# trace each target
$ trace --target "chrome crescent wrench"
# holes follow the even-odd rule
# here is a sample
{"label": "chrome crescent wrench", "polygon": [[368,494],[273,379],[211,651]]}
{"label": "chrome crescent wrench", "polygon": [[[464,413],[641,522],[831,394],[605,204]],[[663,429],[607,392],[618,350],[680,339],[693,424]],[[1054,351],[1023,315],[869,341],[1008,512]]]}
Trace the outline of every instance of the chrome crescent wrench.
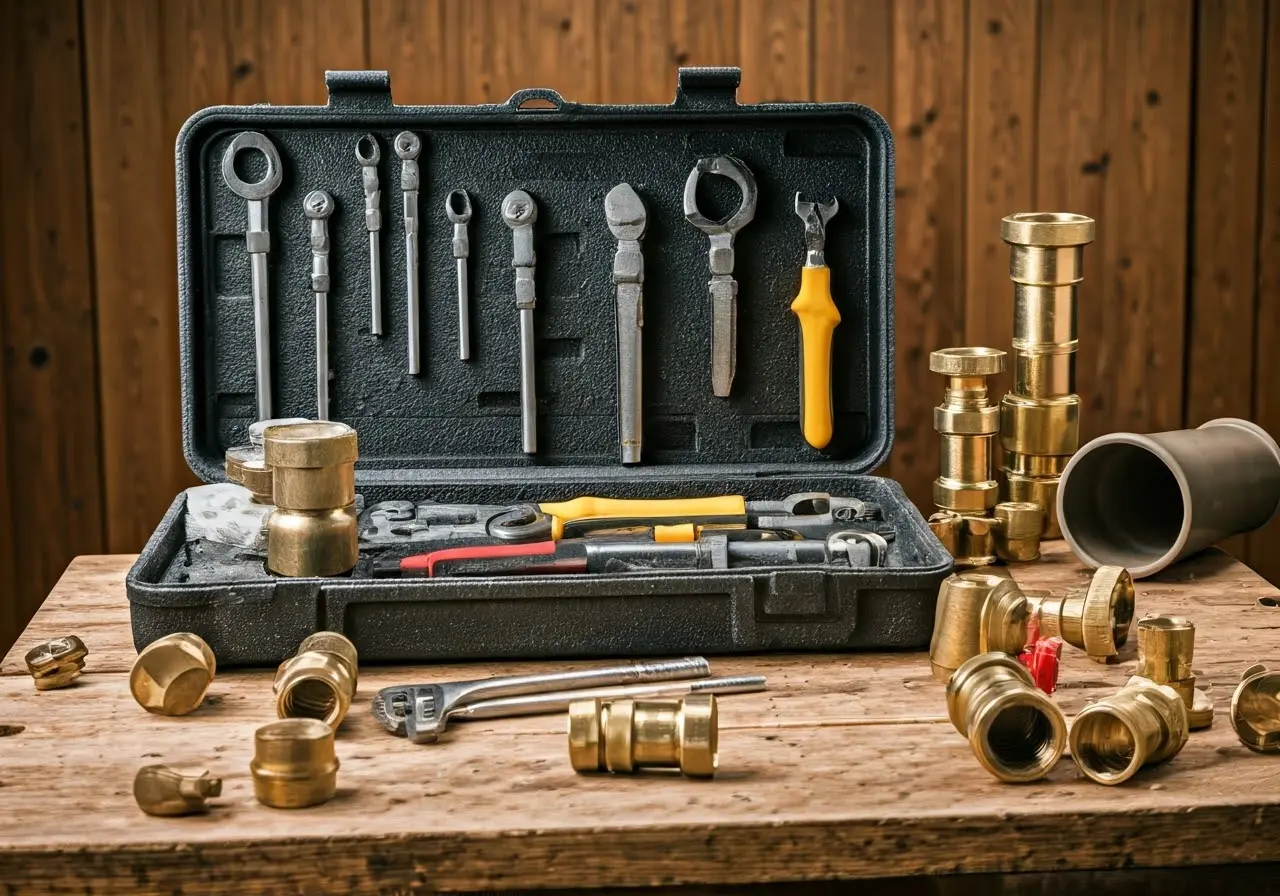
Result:
{"label": "chrome crescent wrench", "polygon": [[[269,419],[272,415],[272,393],[268,265],[267,258],[270,248],[268,199],[280,186],[282,179],[282,165],[277,149],[266,136],[258,132],[242,132],[232,139],[222,158],[222,174],[227,185],[234,193],[247,201],[246,250],[250,257],[255,339],[255,367],[258,419]],[[240,152],[252,149],[261,152],[268,164],[264,178],[256,183],[248,183],[241,179],[235,169],[235,159]]]}
{"label": "chrome crescent wrench", "polygon": [[422,146],[420,138],[410,131],[398,133],[394,140],[395,153],[402,161],[401,183],[403,192],[407,281],[408,372],[415,376],[421,372],[420,342],[418,246],[419,221],[418,216],[418,199],[420,184],[418,159]]}
{"label": "chrome crescent wrench", "polygon": [[366,134],[356,142],[355,155],[362,168],[362,182],[365,200],[365,224],[369,237],[371,313],[371,335],[381,336],[383,332],[382,319],[380,255],[379,246],[381,225],[381,197],[378,170],[380,159],[380,149],[376,138],[371,134]]}
{"label": "chrome crescent wrench", "polygon": [[315,298],[315,327],[317,390],[317,420],[329,420],[328,304],[327,300],[330,284],[329,266],[330,244],[327,221],[334,211],[335,203],[333,197],[325,190],[313,190],[304,199],[304,212],[310,223],[310,239],[312,250],[312,287]]}
{"label": "chrome crescent wrench", "polygon": [[622,183],[610,190],[605,199],[605,214],[609,229],[618,242],[613,264],[613,280],[616,285],[616,306],[618,350],[619,434],[622,464],[640,463],[642,447],[642,347],[644,263],[639,240],[644,236],[647,219],[645,206],[630,184]]}
{"label": "chrome crescent wrench", "polygon": [[527,454],[537,453],[536,388],[534,362],[534,321],[533,314],[536,304],[534,275],[536,258],[533,243],[533,225],[537,217],[537,205],[531,196],[523,190],[514,190],[506,196],[502,204],[503,221],[513,230],[516,305],[520,316],[521,370],[521,427],[523,451]]}
{"label": "chrome crescent wrench", "polygon": [[468,223],[473,213],[469,196],[465,190],[453,190],[446,198],[445,206],[446,216],[453,225],[452,249],[457,271],[457,297],[459,328],[459,358],[464,361],[470,359],[469,294],[467,261],[469,253]]}

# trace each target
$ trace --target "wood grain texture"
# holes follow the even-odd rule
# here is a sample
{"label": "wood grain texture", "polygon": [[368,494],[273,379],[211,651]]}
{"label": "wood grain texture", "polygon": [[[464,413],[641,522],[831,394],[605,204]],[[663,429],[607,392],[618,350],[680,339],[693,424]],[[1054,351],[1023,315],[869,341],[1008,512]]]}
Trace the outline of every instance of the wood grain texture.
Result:
{"label": "wood grain texture", "polygon": [[644,3],[633,0],[600,0],[598,30],[601,94],[612,103],[670,103],[675,94],[677,71],[683,65],[735,65],[739,56],[736,42],[738,9],[738,0],[653,0]]}
{"label": "wood grain texture", "polygon": [[743,78],[739,96],[740,102],[789,102],[810,100],[813,89],[813,59],[810,51],[811,23],[811,4],[784,0],[740,0],[738,39]]}
{"label": "wood grain texture", "polygon": [[0,137],[0,313],[1,414],[0,437],[7,445],[0,453],[0,531],[1,603],[0,644],[8,644],[39,605],[47,588],[74,555],[103,551],[102,477],[100,469],[93,304],[79,14],[76,0],[55,0],[49,3],[13,5],[0,31],[0,120],[7,122]]}
{"label": "wood grain texture", "polygon": [[[1064,759],[1046,781],[1014,789],[987,778],[943,716],[942,687],[931,679],[924,653],[714,658],[717,673],[765,673],[770,691],[727,698],[721,704],[721,773],[713,783],[662,775],[577,777],[565,762],[562,720],[555,717],[458,723],[436,747],[418,747],[386,735],[363,709],[377,688],[413,677],[466,677],[534,668],[539,664],[477,664],[362,670],[357,708],[340,729],[339,795],[328,805],[284,816],[253,801],[248,766],[254,729],[272,717],[269,671],[220,674],[205,705],[191,716],[171,719],[144,714],[127,694],[128,632],[121,578],[131,558],[90,558],[74,563],[3,668],[13,670],[27,639],[67,630],[83,632],[93,654],[79,685],[38,694],[25,674],[0,674],[1,722],[27,726],[0,749],[0,879],[18,892],[96,888],[119,893],[369,893],[567,885],[723,884],[925,874],[1123,868],[1280,860],[1280,845],[1267,833],[1280,819],[1269,762],[1238,745],[1223,715],[1232,683],[1245,664],[1280,653],[1280,626],[1255,600],[1280,593],[1227,556],[1211,551],[1138,585],[1138,610],[1184,613],[1197,623],[1196,673],[1218,701],[1219,720],[1166,765],[1145,770],[1132,787],[1104,788],[1089,783]],[[224,793],[208,816],[166,820],[143,817],[133,805],[128,785],[137,766],[156,761],[209,768],[224,779]],[[1122,684],[1136,667],[1132,642],[1115,665],[1100,667],[1072,650],[1065,655],[1058,701],[1069,714]],[[1041,561],[1013,571],[1023,585],[1061,591],[1088,576],[1058,544]],[[72,802],[96,823],[68,826],[30,807]],[[945,767],[947,787],[920,787]],[[1053,851],[1026,847],[1052,838]]]}
{"label": "wood grain texture", "polygon": [[888,119],[892,109],[893,51],[893,0],[867,0],[850,4],[842,0],[814,0],[814,99],[823,102],[859,102],[872,108]]}

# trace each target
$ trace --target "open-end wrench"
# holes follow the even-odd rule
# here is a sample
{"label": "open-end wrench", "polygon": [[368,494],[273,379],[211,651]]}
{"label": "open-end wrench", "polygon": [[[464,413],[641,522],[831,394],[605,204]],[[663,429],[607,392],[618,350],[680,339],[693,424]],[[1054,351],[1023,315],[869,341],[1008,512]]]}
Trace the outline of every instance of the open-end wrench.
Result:
{"label": "open-end wrench", "polygon": [[[232,139],[222,158],[222,174],[227,185],[234,193],[247,201],[246,250],[250,257],[255,339],[255,367],[258,419],[269,419],[272,415],[272,392],[269,291],[267,255],[270,249],[268,199],[280,186],[282,179],[282,167],[277,149],[265,135],[257,132],[242,132]],[[256,183],[246,183],[236,172],[235,161],[239,152],[251,149],[261,152],[268,164],[264,178]]]}
{"label": "open-end wrench", "polygon": [[537,206],[533,198],[524,190],[514,190],[505,197],[502,204],[503,221],[513,230],[516,306],[520,316],[521,410],[521,430],[523,451],[529,455],[537,452],[537,411],[534,346],[534,322],[533,313],[536,306],[534,273],[536,259],[533,242],[533,225],[537,217]]}
{"label": "open-end wrench", "polygon": [[472,215],[471,202],[466,190],[454,190],[446,196],[445,209],[447,218],[453,225],[452,251],[456,261],[457,275],[457,297],[459,328],[459,358],[464,361],[470,359],[469,301],[468,268],[469,245],[468,224]]}
{"label": "open-end wrench", "polygon": [[831,442],[834,430],[834,415],[832,389],[832,341],[834,331],[842,319],[831,293],[831,272],[825,261],[826,225],[840,208],[836,197],[828,203],[805,200],[798,191],[795,196],[795,211],[804,223],[806,252],[799,293],[789,307],[799,320],[801,336],[800,391],[800,419],[802,434],[812,447],[821,450]]}
{"label": "open-end wrench", "polygon": [[369,237],[370,286],[371,304],[371,335],[382,336],[381,268],[380,263],[379,238],[382,223],[380,186],[377,166],[380,161],[380,148],[376,138],[371,134],[366,134],[356,142],[355,155],[362,168],[362,182],[365,200],[365,224]]}
{"label": "open-end wrench", "polygon": [[610,231],[618,241],[613,267],[613,280],[616,285],[616,314],[618,356],[619,433],[622,464],[640,463],[642,447],[642,347],[644,263],[639,242],[645,232],[647,219],[645,206],[630,184],[622,183],[610,190],[605,199],[605,214]]}
{"label": "open-end wrench", "polygon": [[420,343],[418,246],[419,221],[418,216],[418,201],[420,182],[418,159],[422,146],[420,138],[410,131],[398,133],[394,140],[395,152],[402,161],[401,185],[403,192],[403,202],[407,279],[407,317],[408,371],[412,376],[421,372]]}
{"label": "open-end wrench", "polygon": [[311,280],[315,299],[315,330],[317,389],[316,420],[329,420],[328,306],[327,297],[330,285],[329,263],[330,245],[327,221],[334,211],[335,203],[333,197],[325,190],[313,190],[304,199],[304,212],[310,223],[310,238],[312,249],[313,263]]}

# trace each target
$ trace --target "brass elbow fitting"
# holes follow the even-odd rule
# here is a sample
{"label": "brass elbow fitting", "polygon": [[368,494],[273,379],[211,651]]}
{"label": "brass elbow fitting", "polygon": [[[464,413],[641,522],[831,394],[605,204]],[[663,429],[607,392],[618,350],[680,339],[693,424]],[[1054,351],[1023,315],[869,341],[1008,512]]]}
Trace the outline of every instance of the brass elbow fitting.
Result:
{"label": "brass elbow fitting", "polygon": [[1233,728],[1241,742],[1251,750],[1261,753],[1280,753],[1280,673],[1269,671],[1266,666],[1259,664],[1251,667],[1244,672],[1240,683],[1233,694],[1231,705],[1231,720]]}
{"label": "brass elbow fitting", "polygon": [[578,772],[604,770],[612,772],[631,772],[644,768],[677,768],[688,777],[714,777],[718,760],[718,719],[715,695],[701,694],[686,697],[681,700],[582,700],[573,702],[569,709],[568,741],[571,766]]}
{"label": "brass elbow fitting", "polygon": [[130,690],[138,704],[149,712],[169,716],[185,715],[200,706],[216,673],[216,658],[206,642],[195,633],[173,633],[154,641],[140,652],[131,669],[129,681]]}
{"label": "brass elbow fitting", "polygon": [[1027,596],[1041,637],[1057,636],[1073,646],[1083,650],[1095,661],[1105,663],[1115,656],[1126,642],[1133,615],[1135,591],[1131,575],[1123,567],[1103,566],[1095,572],[1087,588],[1069,590],[1065,596],[1053,596],[1046,593],[1034,593]]}
{"label": "brass elbow fitting", "polygon": [[1070,731],[1070,750],[1077,765],[1086,776],[1100,784],[1113,785],[1126,781],[1144,766],[1164,762],[1180,752],[1188,739],[1188,722],[1185,704],[1177,693],[1169,687],[1135,676],[1117,693],[1088,706],[1076,715]]}
{"label": "brass elbow fitting", "polygon": [[222,780],[203,771],[198,775],[184,775],[164,765],[156,764],[143,767],[136,773],[133,791],[136,803],[144,813],[155,816],[170,817],[199,813],[207,810],[206,799],[220,797],[222,788]]}
{"label": "brass elbow fitting", "polygon": [[336,793],[336,776],[339,765],[335,752],[333,729],[319,720],[307,718],[292,718],[263,725],[255,733],[255,752],[250,767],[256,797],[262,804],[276,808],[302,808],[326,802]]}
{"label": "brass elbow fitting", "polygon": [[1017,654],[1027,643],[1027,628],[1030,612],[1025,595],[1011,578],[974,571],[950,575],[940,587],[935,613],[935,624],[930,646],[931,671],[936,680],[946,684],[961,665],[976,655],[996,651],[1006,654]]}
{"label": "brass elbow fitting", "polygon": [[276,509],[268,519],[268,568],[275,573],[291,577],[337,575],[351,570],[358,560],[358,529],[354,503],[356,497],[354,467],[358,455],[357,432],[345,424],[325,421],[271,426],[264,433],[264,459],[272,474],[272,494]]}
{"label": "brass elbow fitting", "polygon": [[1190,731],[1211,726],[1213,718],[1213,700],[1207,693],[1195,689],[1196,678],[1192,670],[1195,629],[1193,622],[1182,617],[1163,615],[1154,615],[1143,618],[1137,623],[1138,655],[1137,675],[1170,687],[1178,693],[1187,708]]}
{"label": "brass elbow fitting", "polygon": [[957,669],[948,682],[946,692],[948,715],[955,729],[968,739],[975,755],[986,770],[1000,780],[1015,783],[1033,781],[1044,777],[1060,759],[1067,742],[1067,728],[1064,716],[1058,706],[1036,687],[1030,673],[1015,659],[1002,652],[988,652],[970,658]]}
{"label": "brass elbow fitting", "polygon": [[938,509],[966,513],[985,514],[997,501],[998,486],[994,476],[993,454],[996,434],[999,429],[999,409],[988,401],[987,377],[1004,371],[1006,354],[1000,350],[982,347],[957,347],[931,352],[930,371],[947,376],[947,385],[942,404],[934,408],[934,426],[940,437],[940,475],[933,484],[933,500]]}
{"label": "brass elbow fitting", "polygon": [[297,654],[280,665],[273,684],[278,718],[307,718],[320,720],[335,730],[345,717],[355,696],[358,678],[358,653],[351,641],[339,633],[324,631],[309,636],[300,644]]}
{"label": "brass elbow fitting", "polygon": [[80,637],[72,635],[48,640],[30,649],[25,656],[25,662],[38,690],[49,690],[65,687],[81,674],[88,651]]}

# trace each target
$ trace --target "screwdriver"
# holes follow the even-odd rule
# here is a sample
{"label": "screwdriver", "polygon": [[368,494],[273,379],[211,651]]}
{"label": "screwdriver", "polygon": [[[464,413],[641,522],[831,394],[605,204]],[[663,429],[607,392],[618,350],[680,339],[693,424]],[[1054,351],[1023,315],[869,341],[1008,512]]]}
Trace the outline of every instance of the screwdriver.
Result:
{"label": "screwdriver", "polygon": [[831,360],[833,332],[842,319],[831,295],[830,271],[825,262],[825,226],[838,210],[838,201],[834,196],[830,203],[805,201],[798,191],[795,197],[795,211],[805,224],[806,261],[802,269],[800,291],[789,307],[800,323],[800,426],[805,439],[813,448],[821,450],[830,443],[834,430],[831,385]]}

